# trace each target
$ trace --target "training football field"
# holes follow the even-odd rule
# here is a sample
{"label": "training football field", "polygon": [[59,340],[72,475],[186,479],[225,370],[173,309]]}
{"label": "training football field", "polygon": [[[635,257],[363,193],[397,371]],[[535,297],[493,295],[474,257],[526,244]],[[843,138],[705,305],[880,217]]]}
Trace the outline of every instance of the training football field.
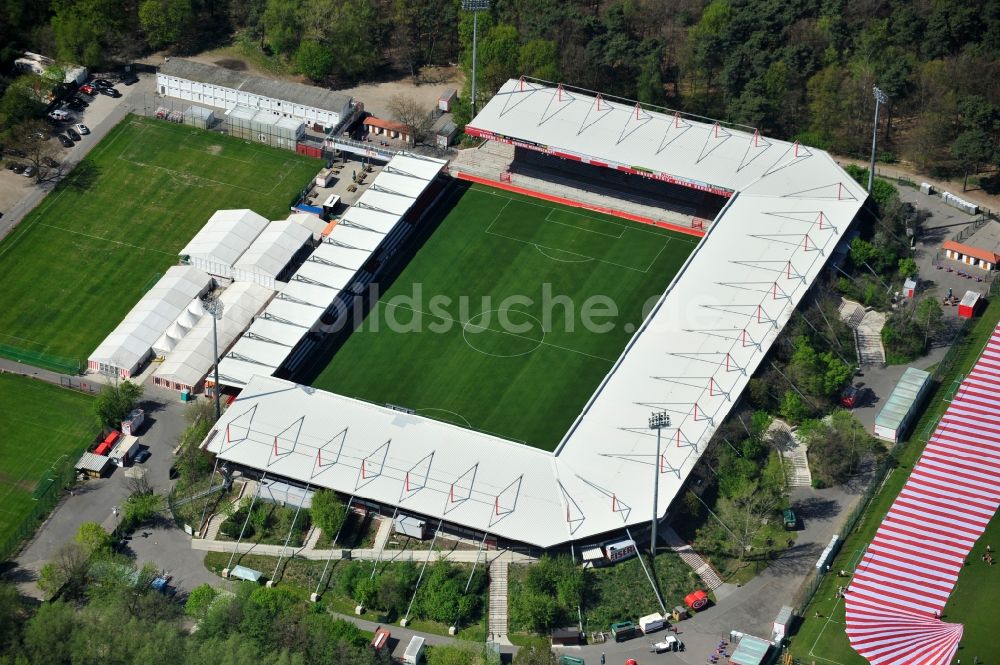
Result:
{"label": "training football field", "polygon": [[217,208],[249,208],[271,219],[286,218],[290,201],[318,170],[321,161],[284,150],[253,144],[192,127],[129,116],[104,138],[74,170],[0,245],[0,355],[46,366],[45,358],[37,359],[26,353],[62,357],[71,362],[83,361],[167,268],[179,262],[177,254]]}
{"label": "training football field", "polygon": [[451,194],[450,211],[353,333],[312,383],[315,387],[381,404],[390,403],[436,418],[552,451],[626,346],[633,332],[696,246],[696,237],[584,210],[546,202],[479,185],[463,185]]}
{"label": "training football field", "polygon": [[0,438],[0,548],[17,532],[17,528],[34,509],[33,491],[44,472],[64,455],[72,457],[73,464],[99,430],[93,411],[94,397],[29,378],[8,373],[0,375]]}

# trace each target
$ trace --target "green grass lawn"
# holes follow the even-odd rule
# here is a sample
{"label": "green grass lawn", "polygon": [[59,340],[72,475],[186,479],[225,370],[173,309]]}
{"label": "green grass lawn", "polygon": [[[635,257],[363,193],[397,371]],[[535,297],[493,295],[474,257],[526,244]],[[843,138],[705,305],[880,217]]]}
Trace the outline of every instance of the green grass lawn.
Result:
{"label": "green grass lawn", "polygon": [[[350,336],[311,385],[345,395],[412,408],[419,414],[513,439],[552,451],[622,351],[647,309],[664,290],[697,243],[697,238],[604,215],[544,202],[477,185],[460,189],[454,207],[374,307],[362,327]],[[592,319],[597,324],[611,324],[605,333],[584,325],[582,313],[590,306],[603,310],[611,302],[617,315]]]}
{"label": "green grass lawn", "polygon": [[[880,493],[874,498],[853,532],[847,537],[840,552],[831,566],[832,570],[852,570],[908,478],[910,471],[923,452],[927,437],[948,407],[947,399],[954,391],[953,381],[962,379],[975,363],[1000,318],[1000,298],[994,298],[968,335],[961,342],[953,369],[944,377],[931,397],[909,440],[901,450],[897,468],[891,471]],[[962,622],[966,627],[959,657],[968,656],[969,664],[977,654],[982,662],[1000,663],[998,659],[985,661],[986,655],[996,654],[995,635],[1000,633],[1000,613],[993,611],[994,600],[1000,592],[1000,565],[991,570],[972,565],[962,573],[945,611],[945,620]],[[847,581],[835,575],[826,575],[806,611],[804,619],[791,644],[792,654],[803,662],[830,663],[837,665],[866,665],[866,661],[851,648],[845,632],[843,601],[835,598],[836,588]],[[1000,529],[995,516],[981,542],[983,547],[989,542],[996,549],[1000,540]],[[981,563],[975,556],[969,556],[972,564]],[[983,549],[978,544],[974,554]]]}
{"label": "green grass lawn", "polygon": [[12,374],[0,374],[0,453],[0,544],[13,536],[24,519],[32,512],[34,505],[32,493],[41,476],[63,455],[79,456],[98,431],[92,409],[93,397],[32,379]]}
{"label": "green grass lawn", "polygon": [[0,302],[0,354],[15,358],[20,350],[84,360],[164,271],[178,262],[177,254],[217,208],[250,208],[270,219],[285,218],[289,203],[320,166],[319,160],[181,125],[129,116],[109,133],[81,164],[0,244],[0,281],[4,286]]}

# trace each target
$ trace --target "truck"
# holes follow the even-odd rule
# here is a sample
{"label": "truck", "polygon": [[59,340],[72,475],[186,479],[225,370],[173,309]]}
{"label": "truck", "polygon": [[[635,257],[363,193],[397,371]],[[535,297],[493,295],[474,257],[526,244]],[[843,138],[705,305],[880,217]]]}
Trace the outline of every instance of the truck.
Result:
{"label": "truck", "polygon": [[132,462],[139,451],[140,445],[138,437],[127,435],[122,437],[110,452],[108,456],[112,463],[120,467],[124,467]]}

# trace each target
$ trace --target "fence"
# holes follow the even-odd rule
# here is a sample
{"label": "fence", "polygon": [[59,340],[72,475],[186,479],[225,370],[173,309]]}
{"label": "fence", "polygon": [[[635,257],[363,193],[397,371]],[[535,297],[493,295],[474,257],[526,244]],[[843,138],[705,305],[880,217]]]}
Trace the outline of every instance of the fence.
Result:
{"label": "fence", "polygon": [[58,356],[22,348],[14,345],[0,343],[0,356],[41,368],[65,374],[78,375],[82,372],[83,363],[78,359]]}
{"label": "fence", "polygon": [[[852,532],[860,519],[866,511],[871,501],[880,490],[890,472],[895,466],[895,460],[899,451],[909,439],[902,441],[897,441],[875,471],[861,498],[849,515],[838,533],[838,549]],[[932,376],[934,382],[941,382],[953,372],[960,356],[966,349],[966,342],[973,323],[972,319],[966,321],[957,331],[948,351],[938,364]],[[793,605],[798,616],[805,616],[805,611],[823,580],[826,571],[813,570],[805,579],[796,594]],[[928,441],[939,419],[935,418],[930,420],[920,433],[911,438],[918,440]],[[831,561],[838,555],[835,551]],[[936,390],[933,395],[938,395]]]}
{"label": "fence", "polygon": [[20,523],[16,524],[10,533],[0,541],[0,561],[6,561],[16,553],[22,542],[33,535],[42,521],[60,500],[62,491],[75,481],[75,460],[87,448],[84,444],[77,453],[63,455],[52,467],[45,472],[36,484],[32,493],[32,506],[30,512],[21,519]]}

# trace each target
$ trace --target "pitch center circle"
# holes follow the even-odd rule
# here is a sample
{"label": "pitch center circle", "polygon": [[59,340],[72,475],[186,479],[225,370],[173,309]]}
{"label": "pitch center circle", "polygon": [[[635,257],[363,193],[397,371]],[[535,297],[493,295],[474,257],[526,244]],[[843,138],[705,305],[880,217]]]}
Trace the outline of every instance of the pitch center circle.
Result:
{"label": "pitch center circle", "polygon": [[[485,355],[500,358],[511,358],[527,355],[538,349],[544,343],[545,333],[541,320],[526,312],[510,308],[486,310],[472,317],[462,325],[463,340],[470,348]],[[534,324],[528,332],[516,332],[502,329],[503,322],[499,321],[501,313],[505,316],[507,322],[513,326],[521,327],[528,319]],[[517,321],[520,316],[526,321]]]}

